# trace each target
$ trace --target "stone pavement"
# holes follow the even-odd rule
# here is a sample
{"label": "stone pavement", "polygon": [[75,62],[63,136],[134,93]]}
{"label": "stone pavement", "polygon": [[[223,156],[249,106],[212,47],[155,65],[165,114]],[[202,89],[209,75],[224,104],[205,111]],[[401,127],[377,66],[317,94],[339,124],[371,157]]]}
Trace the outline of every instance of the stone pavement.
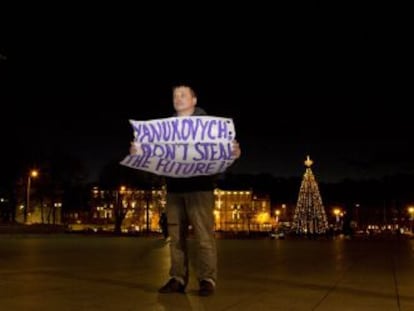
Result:
{"label": "stone pavement", "polygon": [[[210,297],[198,297],[197,292],[198,285],[192,269],[190,283],[185,294],[158,294],[157,290],[167,279],[169,264],[168,245],[158,237],[112,237],[63,234],[36,235],[18,234],[1,234],[0,239],[0,311],[44,311],[145,310],[308,310],[326,311],[414,310],[414,240],[346,240],[342,239],[328,240],[307,240],[288,238],[284,240],[241,240],[221,239],[217,240],[219,256],[219,277],[216,294]],[[193,242],[190,239],[190,248],[194,257]]]}

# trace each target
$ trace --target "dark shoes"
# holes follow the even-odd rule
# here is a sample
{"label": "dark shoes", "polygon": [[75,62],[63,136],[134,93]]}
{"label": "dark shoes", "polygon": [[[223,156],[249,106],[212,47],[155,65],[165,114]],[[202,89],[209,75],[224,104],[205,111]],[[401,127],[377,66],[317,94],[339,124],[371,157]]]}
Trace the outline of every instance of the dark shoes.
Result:
{"label": "dark shoes", "polygon": [[175,278],[171,278],[165,285],[158,290],[159,293],[184,293],[185,291],[185,286],[177,280]]}
{"label": "dark shoes", "polygon": [[198,292],[200,296],[209,296],[213,294],[215,289],[213,283],[209,281],[205,280],[201,280],[199,283],[199,292]]}
{"label": "dark shoes", "polygon": [[[158,290],[159,293],[184,293],[185,291],[185,286],[176,279],[175,278],[171,278],[165,285]],[[214,294],[215,288],[212,282],[205,280],[203,280],[199,282],[199,289],[198,294],[201,296],[209,296],[213,294]]]}

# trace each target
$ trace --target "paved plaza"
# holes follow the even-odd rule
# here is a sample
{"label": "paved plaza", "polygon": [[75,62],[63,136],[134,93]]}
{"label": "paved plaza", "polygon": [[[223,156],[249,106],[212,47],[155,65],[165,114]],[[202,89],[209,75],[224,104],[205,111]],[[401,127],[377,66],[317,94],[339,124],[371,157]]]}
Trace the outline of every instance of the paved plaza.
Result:
{"label": "paved plaza", "polygon": [[[251,240],[217,239],[219,258],[219,278],[215,296],[200,298],[197,294],[198,285],[192,269],[190,282],[186,294],[158,294],[157,289],[167,280],[169,264],[168,244],[158,237],[122,237],[68,234],[0,234],[0,310],[9,311],[65,311],[75,311],[114,310],[118,311],[159,310],[310,310],[325,311],[414,310],[414,240],[402,239],[356,239],[312,240],[287,238],[283,240],[261,239]],[[193,250],[193,241],[190,239],[190,249]]]}

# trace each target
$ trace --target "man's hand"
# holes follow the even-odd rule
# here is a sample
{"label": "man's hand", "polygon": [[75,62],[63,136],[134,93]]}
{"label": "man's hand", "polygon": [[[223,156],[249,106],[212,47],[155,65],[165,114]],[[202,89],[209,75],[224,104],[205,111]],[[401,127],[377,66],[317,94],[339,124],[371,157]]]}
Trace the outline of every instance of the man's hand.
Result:
{"label": "man's hand", "polygon": [[140,144],[136,142],[131,142],[130,149],[129,148],[130,155],[142,155],[143,152]]}
{"label": "man's hand", "polygon": [[240,157],[241,153],[241,151],[239,143],[238,144],[237,140],[233,140],[232,145],[232,156],[236,159],[238,159]]}

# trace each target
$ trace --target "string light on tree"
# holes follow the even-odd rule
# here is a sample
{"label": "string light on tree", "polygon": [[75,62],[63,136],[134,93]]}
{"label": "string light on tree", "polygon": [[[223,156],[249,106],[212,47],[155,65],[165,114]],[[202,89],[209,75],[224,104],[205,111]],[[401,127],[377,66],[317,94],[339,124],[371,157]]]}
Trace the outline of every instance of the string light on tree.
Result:
{"label": "string light on tree", "polygon": [[322,201],[317,182],[311,169],[313,162],[308,155],[304,162],[306,169],[302,181],[299,192],[297,203],[294,214],[292,229],[299,234],[320,234],[325,233],[328,229],[328,223],[326,213]]}

